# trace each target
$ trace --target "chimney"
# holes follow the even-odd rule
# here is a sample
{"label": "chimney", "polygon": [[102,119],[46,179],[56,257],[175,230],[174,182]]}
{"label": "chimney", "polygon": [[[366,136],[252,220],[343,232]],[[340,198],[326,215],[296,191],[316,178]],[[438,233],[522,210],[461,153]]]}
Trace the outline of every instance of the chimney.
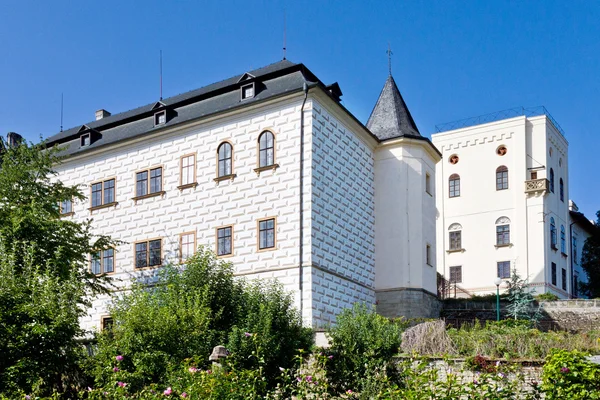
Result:
{"label": "chimney", "polygon": [[111,113],[104,109],[101,109],[95,112],[96,121],[97,120],[98,120],[111,116]]}
{"label": "chimney", "polygon": [[8,146],[13,147],[17,146],[24,141],[22,136],[14,132],[9,132],[7,135],[7,140]]}

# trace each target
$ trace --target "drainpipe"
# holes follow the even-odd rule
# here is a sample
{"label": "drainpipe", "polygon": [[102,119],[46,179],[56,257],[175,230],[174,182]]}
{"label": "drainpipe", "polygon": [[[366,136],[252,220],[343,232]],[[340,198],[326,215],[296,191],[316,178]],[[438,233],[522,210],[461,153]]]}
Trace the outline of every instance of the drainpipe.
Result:
{"label": "drainpipe", "polygon": [[303,230],[304,232],[303,225],[303,187],[304,181],[303,177],[304,167],[304,109],[308,94],[308,86],[305,81],[303,84],[304,97],[301,108],[300,119],[300,150],[299,195],[299,216],[300,220],[299,233],[299,281],[300,303],[300,313],[302,318],[303,310]]}
{"label": "drainpipe", "polygon": [[572,227],[574,223],[575,225],[575,221],[569,225],[569,229],[570,237],[569,235],[570,245],[570,251],[569,255],[570,263],[570,292],[571,292],[569,297],[571,298],[575,298],[574,293],[574,288],[573,284],[574,280],[573,261],[573,232]]}

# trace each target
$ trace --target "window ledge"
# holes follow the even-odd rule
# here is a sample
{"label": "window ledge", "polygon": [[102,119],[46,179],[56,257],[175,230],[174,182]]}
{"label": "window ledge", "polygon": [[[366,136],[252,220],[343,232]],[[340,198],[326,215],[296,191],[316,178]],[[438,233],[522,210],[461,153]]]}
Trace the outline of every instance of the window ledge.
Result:
{"label": "window ledge", "polygon": [[261,172],[269,170],[277,170],[275,169],[279,168],[279,164],[274,164],[270,165],[256,168],[253,170],[258,174],[256,175],[260,175]]}
{"label": "window ledge", "polygon": [[167,191],[161,191],[153,193],[152,193],[140,196],[137,196],[131,199],[134,200],[136,202],[139,200],[141,200],[154,197],[162,196],[167,193],[165,192]]}
{"label": "window ledge", "polygon": [[428,191],[426,191],[426,195],[427,194],[432,197],[433,197],[433,194]]}
{"label": "window ledge", "polygon": [[566,258],[569,256],[565,253],[561,251],[561,255]]}
{"label": "window ledge", "polygon": [[453,253],[462,252],[460,253],[467,251],[463,248],[459,249],[455,249],[447,250],[446,251],[449,255],[449,253]]}
{"label": "window ledge", "polygon": [[498,244],[494,245],[495,248],[512,247],[513,245],[512,243],[508,243],[506,244]]}
{"label": "window ledge", "polygon": [[218,259],[225,258],[233,257],[233,253],[227,253],[229,254],[217,255],[217,257]]}
{"label": "window ledge", "polygon": [[74,215],[76,213],[72,212],[68,212],[70,213],[64,213],[60,214],[61,219],[62,218],[65,217],[69,217]]}
{"label": "window ledge", "polygon": [[237,175],[235,174],[231,174],[229,175],[221,176],[214,179],[215,182],[219,182],[227,180],[229,180],[233,181],[234,179]]}
{"label": "window ledge", "polygon": [[271,247],[267,247],[260,249],[262,248],[258,248],[257,251],[258,252],[263,252],[276,250],[278,248],[275,246]]}
{"label": "window ledge", "polygon": [[432,264],[428,263],[425,264],[428,265],[430,267],[434,267]]}
{"label": "window ledge", "polygon": [[118,202],[111,202],[113,203],[109,203],[97,206],[91,207],[89,209],[90,212],[101,209],[112,207],[118,205]]}
{"label": "window ledge", "polygon": [[558,249],[555,245],[551,245],[551,249],[555,251],[559,250]]}
{"label": "window ledge", "polygon": [[138,267],[134,266],[134,271],[140,271],[154,269],[159,268],[163,266],[163,264],[159,264],[161,265],[148,266],[144,267]]}
{"label": "window ledge", "polygon": [[198,186],[198,184],[197,182],[193,182],[188,184],[177,186],[177,190],[178,189],[181,191],[185,189],[192,188],[194,188]]}

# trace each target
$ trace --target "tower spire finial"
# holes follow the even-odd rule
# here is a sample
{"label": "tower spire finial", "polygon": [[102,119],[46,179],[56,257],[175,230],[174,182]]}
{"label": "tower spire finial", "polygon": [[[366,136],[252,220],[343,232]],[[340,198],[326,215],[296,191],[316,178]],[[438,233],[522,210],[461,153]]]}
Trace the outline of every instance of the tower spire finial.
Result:
{"label": "tower spire finial", "polygon": [[389,74],[391,77],[392,73],[392,67],[391,60],[393,53],[391,49],[391,46],[389,42],[388,43],[388,49],[386,52],[388,55],[388,62]]}

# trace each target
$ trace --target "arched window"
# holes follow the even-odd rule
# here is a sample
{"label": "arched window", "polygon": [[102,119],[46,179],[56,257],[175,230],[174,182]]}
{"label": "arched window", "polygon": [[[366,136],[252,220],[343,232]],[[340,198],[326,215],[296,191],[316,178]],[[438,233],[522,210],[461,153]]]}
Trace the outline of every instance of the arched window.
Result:
{"label": "arched window", "polygon": [[554,172],[552,168],[550,168],[549,181],[550,179],[550,190],[553,194],[554,192]]}
{"label": "arched window", "polygon": [[497,168],[496,173],[496,190],[503,190],[508,189],[508,168],[505,166],[501,166]]}
{"label": "arched window", "polygon": [[259,137],[259,168],[270,166],[274,165],[274,136],[272,132],[268,131],[263,131]]}
{"label": "arched window", "polygon": [[551,246],[553,249],[557,249],[557,235],[555,221],[553,217],[551,217],[550,222],[550,228],[551,242]]}
{"label": "arched window", "polygon": [[456,222],[448,227],[449,233],[449,250],[452,251],[458,250],[462,250],[462,226]]}
{"label": "arched window", "polygon": [[560,178],[559,183],[559,187],[560,199],[563,203],[564,201],[564,183],[562,178]]}
{"label": "arched window", "polygon": [[449,196],[450,198],[455,197],[459,197],[460,195],[460,176],[457,174],[452,174],[449,178]]}
{"label": "arched window", "polygon": [[506,246],[510,244],[510,219],[507,217],[501,217],[496,220],[496,246]]}
{"label": "arched window", "polygon": [[231,144],[227,142],[222,142],[218,148],[218,177],[223,177],[232,175],[232,156],[233,150]]}
{"label": "arched window", "polygon": [[561,225],[561,253],[566,255],[566,236],[565,229],[564,225]]}

